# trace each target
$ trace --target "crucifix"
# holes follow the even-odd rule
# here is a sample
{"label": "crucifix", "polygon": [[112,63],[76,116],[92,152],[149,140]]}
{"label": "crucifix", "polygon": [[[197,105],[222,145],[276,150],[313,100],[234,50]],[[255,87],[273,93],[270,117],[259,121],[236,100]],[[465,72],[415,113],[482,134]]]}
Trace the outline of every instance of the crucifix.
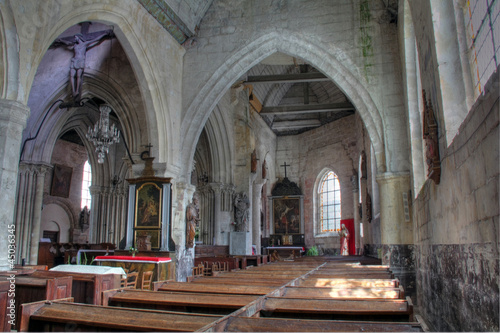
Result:
{"label": "crucifix", "polygon": [[287,166],[291,166],[289,165],[287,165],[286,162],[282,165],[280,166],[283,167],[284,167],[285,171],[285,178],[287,178],[287,171],[286,170]]}
{"label": "crucifix", "polygon": [[146,145],[143,146],[148,149],[147,151],[143,151],[141,154],[141,159],[145,160],[147,158],[151,157],[151,148],[154,146],[150,143]]}
{"label": "crucifix", "polygon": [[113,38],[113,30],[108,30],[90,33],[88,33],[90,22],[85,22],[81,24],[81,33],[75,34],[75,36],[67,37],[56,39],[54,45],[63,44],[67,46],[74,51],[74,56],[71,60],[70,67],[70,79],[72,90],[73,99],[77,101],[81,99],[81,90],[87,50],[97,45],[106,38]]}

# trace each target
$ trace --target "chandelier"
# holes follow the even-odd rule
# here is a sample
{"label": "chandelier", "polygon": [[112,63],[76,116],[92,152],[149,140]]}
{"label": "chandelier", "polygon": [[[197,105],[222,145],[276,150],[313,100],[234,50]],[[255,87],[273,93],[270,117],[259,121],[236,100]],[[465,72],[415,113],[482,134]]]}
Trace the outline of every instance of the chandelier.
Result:
{"label": "chandelier", "polygon": [[98,163],[100,164],[104,163],[105,154],[107,154],[109,150],[109,146],[114,143],[119,143],[119,132],[114,123],[109,127],[109,114],[111,111],[111,107],[108,105],[101,105],[99,108],[100,114],[100,118],[98,122],[94,125],[93,130],[90,126],[86,137],[95,145],[98,156]]}

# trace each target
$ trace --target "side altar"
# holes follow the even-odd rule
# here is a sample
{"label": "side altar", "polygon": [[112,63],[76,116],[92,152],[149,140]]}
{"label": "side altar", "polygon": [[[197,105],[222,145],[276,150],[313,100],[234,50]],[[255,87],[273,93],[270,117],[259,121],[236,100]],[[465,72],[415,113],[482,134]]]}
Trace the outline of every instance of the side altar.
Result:
{"label": "side altar", "polygon": [[286,167],[288,166],[285,162],[285,176],[281,181],[276,183],[271,193],[272,195],[268,197],[270,210],[269,211],[269,219],[271,222],[270,238],[264,239],[262,244],[266,254],[270,254],[271,260],[277,260],[289,257],[294,257],[301,256],[304,252],[305,241],[304,236],[304,217],[303,213],[304,207],[304,198],[301,190],[296,183],[290,181],[286,175]]}
{"label": "side altar", "polygon": [[127,226],[126,249],[133,247],[141,251],[160,251],[164,252],[175,251],[175,245],[171,237],[171,178],[155,177],[152,165],[154,157],[144,157],[146,164],[143,172],[140,178],[127,179],[129,186],[129,198]]}

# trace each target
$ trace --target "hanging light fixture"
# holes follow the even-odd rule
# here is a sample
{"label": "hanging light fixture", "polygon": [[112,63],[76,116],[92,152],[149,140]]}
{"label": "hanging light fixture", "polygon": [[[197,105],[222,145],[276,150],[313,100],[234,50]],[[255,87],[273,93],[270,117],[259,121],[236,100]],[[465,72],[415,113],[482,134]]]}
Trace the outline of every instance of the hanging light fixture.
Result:
{"label": "hanging light fixture", "polygon": [[109,127],[109,114],[111,111],[111,107],[105,104],[99,107],[100,114],[100,118],[98,122],[94,125],[93,129],[89,127],[86,137],[95,145],[98,156],[98,163],[104,163],[105,154],[107,154],[109,150],[109,146],[114,143],[119,143],[119,132],[114,123]]}

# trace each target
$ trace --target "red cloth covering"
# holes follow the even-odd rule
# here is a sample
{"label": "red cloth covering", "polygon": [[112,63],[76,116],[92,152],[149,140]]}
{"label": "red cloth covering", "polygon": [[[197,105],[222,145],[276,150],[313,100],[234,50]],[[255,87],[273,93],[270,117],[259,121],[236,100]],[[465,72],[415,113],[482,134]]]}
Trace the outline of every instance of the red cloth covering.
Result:
{"label": "red cloth covering", "polygon": [[128,256],[98,256],[94,259],[99,260],[121,260],[142,261],[160,262],[165,261],[171,261],[171,258],[165,257],[142,257],[134,256],[136,257]]}

